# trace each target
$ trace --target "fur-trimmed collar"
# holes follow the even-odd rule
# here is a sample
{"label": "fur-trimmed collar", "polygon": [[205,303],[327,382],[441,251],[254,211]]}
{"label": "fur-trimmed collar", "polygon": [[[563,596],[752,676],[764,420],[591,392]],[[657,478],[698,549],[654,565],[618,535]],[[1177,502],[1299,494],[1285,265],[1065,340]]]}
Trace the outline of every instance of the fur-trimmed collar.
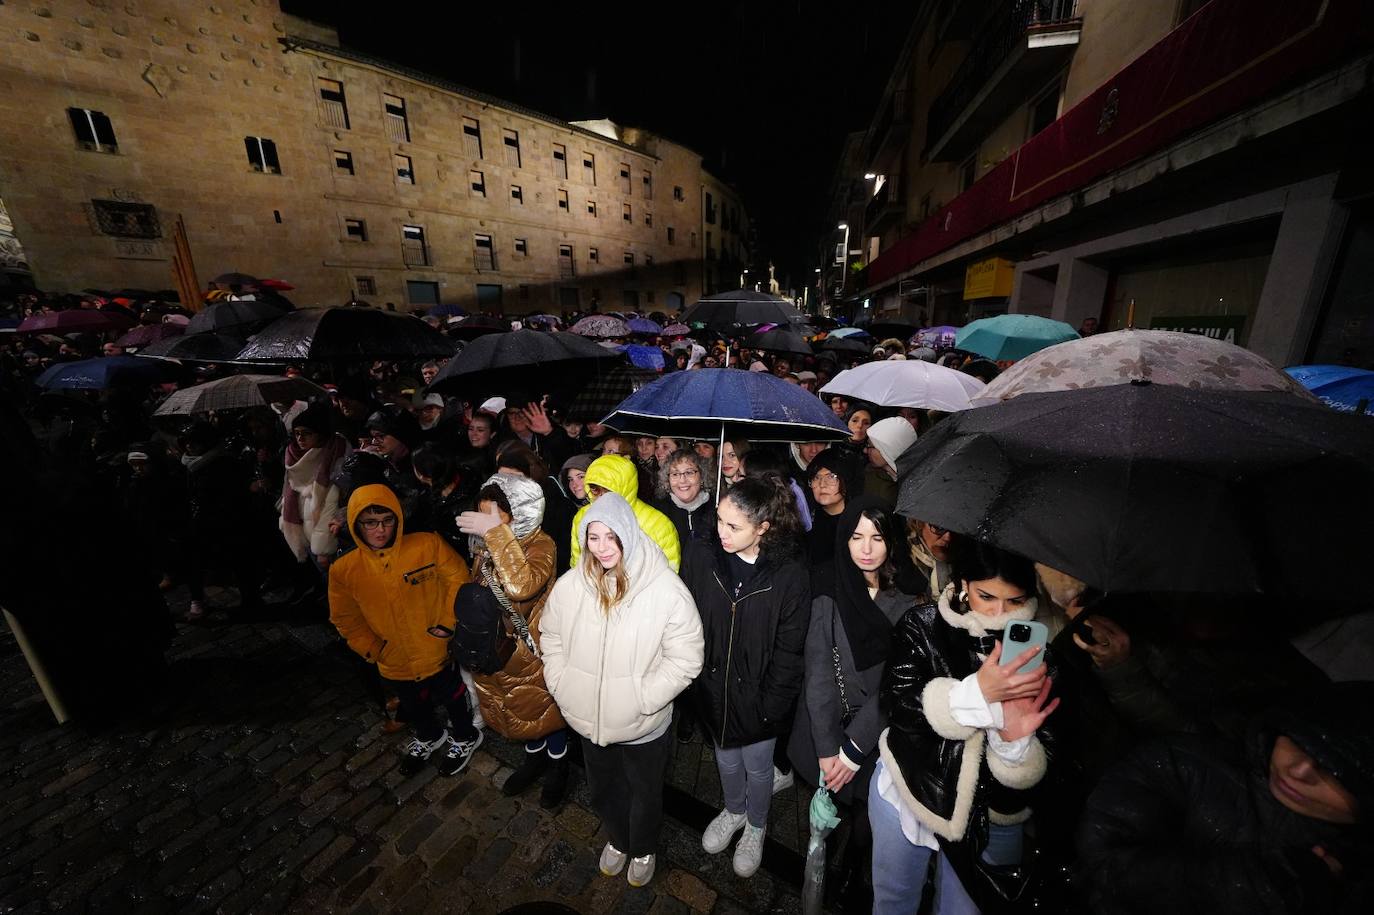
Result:
{"label": "fur-trimmed collar", "polygon": [[997,617],[990,617],[974,612],[970,609],[958,610],[954,607],[955,585],[952,581],[945,589],[938,601],[938,610],[942,619],[952,627],[969,632],[973,636],[980,637],[1003,630],[1008,622],[1030,620],[1034,618],[1038,607],[1038,598],[1031,597],[1022,608]]}

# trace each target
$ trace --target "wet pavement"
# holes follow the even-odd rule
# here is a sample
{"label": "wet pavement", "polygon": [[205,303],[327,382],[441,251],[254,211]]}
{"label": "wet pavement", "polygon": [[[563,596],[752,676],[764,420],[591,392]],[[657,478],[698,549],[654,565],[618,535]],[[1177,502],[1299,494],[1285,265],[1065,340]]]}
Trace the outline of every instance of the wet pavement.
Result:
{"label": "wet pavement", "polygon": [[53,911],[302,912],[499,912],[522,903],[554,900],[582,913],[705,913],[800,912],[797,884],[806,826],[798,787],[777,794],[764,870],[745,881],[732,874],[729,854],[705,855],[699,835],[720,796],[708,747],[677,744],[657,875],[643,890],[598,874],[597,857],[606,838],[589,806],[580,769],[568,800],[554,813],[539,808],[537,788],[511,799],[498,790],[524,750],[491,734],[466,772],[446,779],[432,767],[407,779],[397,770],[406,734],[382,734],[383,715],[369,669],[355,662],[327,624],[274,621],[235,624],[216,612],[196,625],[178,624],[169,680],[156,705],[104,730],[55,724],[9,630],[0,626],[0,913]]}

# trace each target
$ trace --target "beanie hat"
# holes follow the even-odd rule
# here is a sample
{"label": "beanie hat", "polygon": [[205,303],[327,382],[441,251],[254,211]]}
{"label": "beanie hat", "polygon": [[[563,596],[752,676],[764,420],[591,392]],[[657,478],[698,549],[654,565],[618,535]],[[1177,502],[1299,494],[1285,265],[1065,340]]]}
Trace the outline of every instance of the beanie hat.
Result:
{"label": "beanie hat", "polygon": [[368,417],[366,426],[369,431],[378,431],[394,437],[400,441],[409,449],[413,449],[419,443],[421,430],[418,422],[412,414],[405,410],[383,409],[375,412]]}
{"label": "beanie hat", "polygon": [[290,429],[304,428],[325,436],[329,435],[332,429],[330,408],[328,404],[323,402],[317,402],[298,413],[290,422]]}
{"label": "beanie hat", "polygon": [[908,421],[901,417],[890,417],[874,424],[868,428],[868,438],[889,465],[895,470],[898,458],[912,445],[917,441],[917,434]]}

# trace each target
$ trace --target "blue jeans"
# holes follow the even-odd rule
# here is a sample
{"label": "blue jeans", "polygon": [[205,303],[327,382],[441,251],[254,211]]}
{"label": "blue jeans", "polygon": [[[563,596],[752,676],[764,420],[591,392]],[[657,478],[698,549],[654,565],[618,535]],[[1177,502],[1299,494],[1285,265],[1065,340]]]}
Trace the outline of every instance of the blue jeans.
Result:
{"label": "blue jeans", "polygon": [[979,915],[979,910],[968,895],[945,856],[937,851],[912,844],[903,833],[898,811],[877,792],[882,763],[870,782],[868,808],[873,837],[872,870],[875,915],[916,915],[925,885],[932,854],[937,857],[933,915]]}

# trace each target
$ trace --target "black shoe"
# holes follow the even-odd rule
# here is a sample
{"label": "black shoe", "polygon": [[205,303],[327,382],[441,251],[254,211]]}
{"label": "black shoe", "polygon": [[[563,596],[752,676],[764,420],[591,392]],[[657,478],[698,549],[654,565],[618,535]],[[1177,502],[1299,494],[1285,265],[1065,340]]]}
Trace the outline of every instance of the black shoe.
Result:
{"label": "black shoe", "polygon": [[551,765],[543,778],[540,799],[541,808],[549,810],[557,808],[562,802],[567,792],[569,777],[569,762],[566,756],[551,761]]}
{"label": "black shoe", "polygon": [[477,749],[483,741],[484,735],[482,731],[477,731],[472,739],[465,741],[450,741],[446,753],[439,761],[438,768],[441,775],[448,776],[456,775],[465,769]]}
{"label": "black shoe", "polygon": [[551,761],[546,752],[542,749],[537,752],[526,752],[525,757],[521,764],[508,778],[502,787],[502,793],[506,796],[516,796],[522,793],[537,781],[549,767]]}
{"label": "black shoe", "polygon": [[408,777],[417,773],[422,770],[433,753],[450,742],[448,732],[444,731],[435,741],[427,742],[415,737],[408,746],[405,754],[400,765],[401,774]]}

